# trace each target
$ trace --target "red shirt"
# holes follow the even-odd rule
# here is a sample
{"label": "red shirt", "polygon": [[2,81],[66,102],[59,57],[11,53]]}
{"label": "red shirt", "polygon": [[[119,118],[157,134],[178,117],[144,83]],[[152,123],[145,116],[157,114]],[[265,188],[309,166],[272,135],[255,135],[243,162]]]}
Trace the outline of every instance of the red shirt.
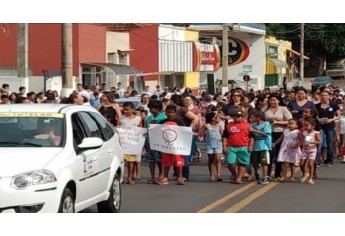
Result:
{"label": "red shirt", "polygon": [[242,121],[244,122],[238,123],[232,122],[227,125],[226,130],[227,128],[228,138],[228,146],[231,147],[248,147],[250,139],[249,138],[250,128],[250,124],[246,121]]}

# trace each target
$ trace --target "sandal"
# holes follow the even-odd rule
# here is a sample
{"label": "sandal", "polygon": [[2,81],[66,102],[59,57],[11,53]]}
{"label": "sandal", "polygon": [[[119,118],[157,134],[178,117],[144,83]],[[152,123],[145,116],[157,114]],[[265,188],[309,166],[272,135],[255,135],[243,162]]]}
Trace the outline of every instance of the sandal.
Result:
{"label": "sandal", "polygon": [[177,183],[177,185],[184,185],[185,183],[184,182],[184,178],[178,178]]}
{"label": "sandal", "polygon": [[238,185],[245,183],[241,181],[235,181],[234,184],[240,184]]}
{"label": "sandal", "polygon": [[169,183],[168,179],[167,178],[163,178],[159,181],[159,185],[168,185]]}
{"label": "sandal", "polygon": [[285,178],[281,177],[277,177],[277,180],[280,182],[285,182]]}
{"label": "sandal", "polygon": [[131,180],[129,180],[128,179],[127,184],[135,184],[135,181]]}
{"label": "sandal", "polygon": [[218,178],[216,179],[219,183],[220,182],[224,180],[220,177],[216,177]]}
{"label": "sandal", "polygon": [[154,179],[150,179],[145,183],[150,184],[156,184],[156,180]]}

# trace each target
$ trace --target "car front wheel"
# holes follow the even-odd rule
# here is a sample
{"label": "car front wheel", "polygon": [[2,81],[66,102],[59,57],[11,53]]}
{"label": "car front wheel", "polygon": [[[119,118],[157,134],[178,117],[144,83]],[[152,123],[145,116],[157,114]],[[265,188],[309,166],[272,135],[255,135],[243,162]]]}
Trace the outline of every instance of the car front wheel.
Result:
{"label": "car front wheel", "polygon": [[101,213],[119,213],[121,204],[121,189],[120,178],[118,174],[116,173],[109,191],[110,193],[108,200],[101,202],[97,204],[98,210]]}
{"label": "car front wheel", "polygon": [[74,213],[75,211],[75,206],[74,195],[71,190],[67,187],[66,187],[63,192],[61,199],[59,210],[59,213]]}

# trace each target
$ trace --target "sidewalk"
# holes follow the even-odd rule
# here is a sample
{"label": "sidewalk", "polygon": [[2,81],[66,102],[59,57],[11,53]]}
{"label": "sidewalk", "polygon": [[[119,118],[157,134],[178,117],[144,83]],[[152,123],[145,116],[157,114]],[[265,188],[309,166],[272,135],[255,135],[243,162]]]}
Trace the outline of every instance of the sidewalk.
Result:
{"label": "sidewalk", "polygon": [[[303,87],[308,90],[312,89],[311,88],[311,80],[315,78],[310,77],[308,78],[304,78],[304,80]],[[289,81],[287,86],[288,90],[290,90],[296,85],[294,84],[298,84],[298,79],[291,79],[293,80]],[[282,83],[281,85],[277,86],[269,86],[269,87],[271,91],[271,92],[275,92],[279,90],[279,89],[283,87]]]}

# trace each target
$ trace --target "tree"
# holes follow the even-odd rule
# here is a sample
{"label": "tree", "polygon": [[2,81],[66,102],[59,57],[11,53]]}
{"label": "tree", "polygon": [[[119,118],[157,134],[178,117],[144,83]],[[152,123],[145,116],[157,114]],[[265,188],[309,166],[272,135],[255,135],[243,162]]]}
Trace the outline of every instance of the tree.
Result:
{"label": "tree", "polygon": [[[327,23],[329,24],[321,23],[322,24],[316,23],[314,24],[305,24],[305,54],[310,57],[312,62],[318,64],[319,70],[322,71],[322,66],[324,61],[331,62],[335,62],[341,60],[345,58],[345,24],[337,23]],[[269,23],[271,24],[266,24],[267,28],[267,34],[273,36],[277,38],[291,41],[294,49],[296,50],[300,50],[300,24],[292,23],[283,24]]]}

